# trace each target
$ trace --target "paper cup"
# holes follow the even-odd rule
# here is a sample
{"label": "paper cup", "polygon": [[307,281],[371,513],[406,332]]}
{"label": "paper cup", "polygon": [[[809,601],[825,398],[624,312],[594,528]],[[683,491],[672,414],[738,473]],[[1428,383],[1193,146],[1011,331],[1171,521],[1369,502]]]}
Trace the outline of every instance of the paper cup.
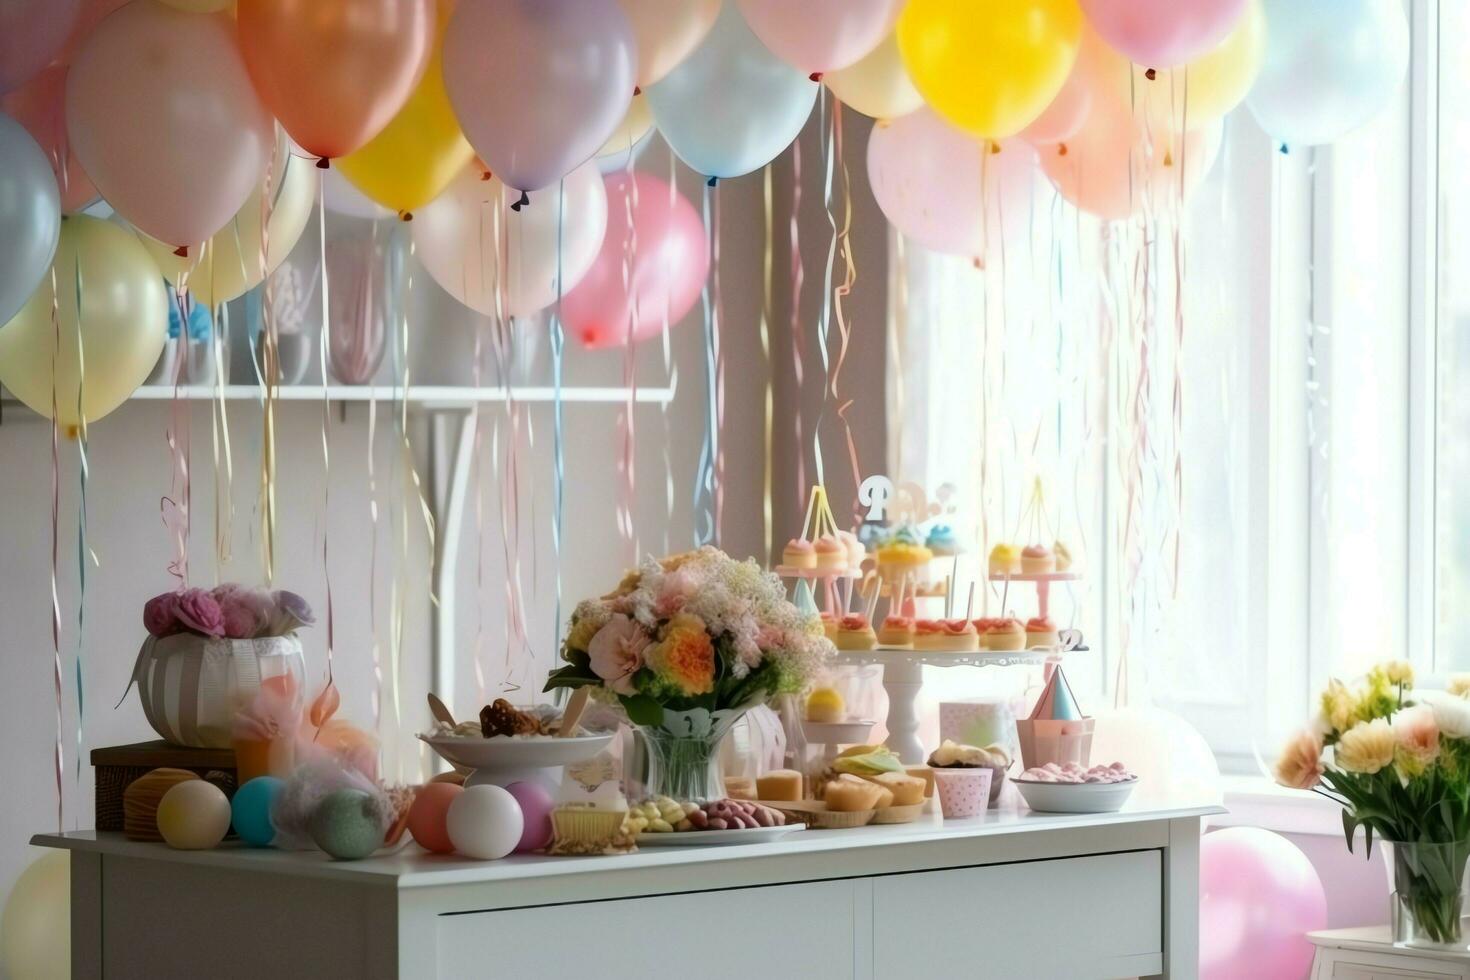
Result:
{"label": "paper cup", "polygon": [[945,819],[964,819],[984,814],[988,807],[990,789],[993,775],[990,768],[933,768],[942,814]]}

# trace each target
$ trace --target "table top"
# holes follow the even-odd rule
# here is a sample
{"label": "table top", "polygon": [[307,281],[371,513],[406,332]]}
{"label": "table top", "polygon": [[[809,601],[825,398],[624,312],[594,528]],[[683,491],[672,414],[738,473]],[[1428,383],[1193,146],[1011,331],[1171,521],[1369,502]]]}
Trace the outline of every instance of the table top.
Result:
{"label": "table top", "polygon": [[647,848],[623,855],[576,857],[514,855],[492,863],[427,853],[410,841],[396,851],[356,861],[334,861],[321,852],[252,848],[232,842],[207,851],[180,851],[159,843],[131,841],[118,832],[77,831],[33,836],[34,845],[110,855],[363,883],[369,879],[403,888],[514,880],[558,875],[652,868],[798,854],[847,851],[896,844],[953,841],[957,839],[1075,831],[1099,826],[1132,824],[1207,816],[1225,812],[1220,806],[1193,801],[1152,799],[1129,804],[1118,813],[1081,815],[1036,813],[1013,801],[977,818],[946,822],[935,812],[906,825],[877,825],[847,830],[802,831],[772,842],[745,845]]}
{"label": "table top", "polygon": [[1380,925],[1309,932],[1308,937],[1312,943],[1320,947],[1379,953],[1398,951],[1406,956],[1462,962],[1470,961],[1470,951],[1445,950],[1414,947],[1395,947],[1389,925]]}

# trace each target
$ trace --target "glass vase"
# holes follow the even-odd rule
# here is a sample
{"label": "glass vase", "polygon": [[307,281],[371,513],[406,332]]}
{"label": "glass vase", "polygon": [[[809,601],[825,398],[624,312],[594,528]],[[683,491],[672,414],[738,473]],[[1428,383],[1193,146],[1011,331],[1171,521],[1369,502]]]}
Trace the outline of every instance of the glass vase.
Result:
{"label": "glass vase", "polygon": [[665,711],[663,724],[655,726],[634,725],[637,751],[626,776],[636,798],[666,796],[679,801],[705,802],[726,797],[720,757],[721,744],[739,718],[748,710],[747,706],[736,710],[706,711],[701,708],[683,712]]}
{"label": "glass vase", "polygon": [[1391,899],[1391,922],[1395,945],[1422,948],[1463,950],[1467,948],[1462,929],[1462,912],[1465,902],[1465,869],[1470,853],[1470,841],[1453,842],[1389,842],[1388,857],[1394,890]]}

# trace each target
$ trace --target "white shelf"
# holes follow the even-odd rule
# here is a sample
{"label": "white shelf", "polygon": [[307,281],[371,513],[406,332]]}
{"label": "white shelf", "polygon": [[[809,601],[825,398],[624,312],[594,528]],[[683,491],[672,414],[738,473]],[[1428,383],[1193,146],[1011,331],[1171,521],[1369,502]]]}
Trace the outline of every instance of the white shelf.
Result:
{"label": "white shelf", "polygon": [[1037,573],[1020,573],[1008,574],[991,572],[988,577],[991,582],[1004,582],[1008,580],[1012,582],[1041,582],[1074,581],[1082,579],[1081,573],[1071,571],[1063,572]]}
{"label": "white shelf", "polygon": [[1050,659],[1060,660],[1064,652],[1053,648],[1039,648],[1015,651],[918,651],[906,648],[880,648],[867,651],[838,650],[835,663],[922,666],[981,666],[1043,665]]}
{"label": "white shelf", "polygon": [[[464,407],[479,403],[492,403],[506,401],[507,389],[500,387],[414,385],[409,389],[407,399],[410,404],[432,407]],[[326,400],[339,402],[394,401],[404,399],[404,388],[384,385],[333,385],[326,387]],[[626,403],[630,389],[619,387],[588,387],[564,386],[561,391],[562,402],[569,404],[587,403],[610,404]],[[278,387],[276,396],[279,401],[322,401],[322,385],[298,384]],[[512,388],[510,394],[518,403],[549,403],[555,401],[556,391],[552,386]],[[167,401],[174,399],[176,390],[173,385],[144,385],[135,390],[130,399],[145,401]],[[669,404],[673,399],[673,390],[662,387],[640,387],[633,392],[633,400],[640,404]],[[226,400],[261,402],[265,396],[259,385],[224,385],[223,395]],[[177,388],[177,396],[184,400],[210,401],[220,397],[215,385],[185,385]],[[16,402],[7,392],[4,401]]]}

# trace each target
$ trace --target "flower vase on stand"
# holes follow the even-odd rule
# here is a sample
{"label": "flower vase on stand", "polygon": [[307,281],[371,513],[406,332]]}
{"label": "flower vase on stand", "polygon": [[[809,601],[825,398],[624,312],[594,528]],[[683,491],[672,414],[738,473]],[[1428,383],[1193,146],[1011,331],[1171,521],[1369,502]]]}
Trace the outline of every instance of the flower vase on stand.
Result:
{"label": "flower vase on stand", "polygon": [[1464,937],[1462,915],[1465,904],[1465,869],[1470,853],[1470,841],[1448,842],[1414,842],[1388,841],[1387,852],[1393,890],[1391,898],[1391,923],[1395,945],[1408,947],[1463,951],[1469,949]]}
{"label": "flower vase on stand", "polygon": [[725,738],[748,707],[710,712],[704,709],[681,711],[665,709],[663,723],[657,726],[635,725],[638,764],[626,775],[630,782],[642,787],[641,797],[666,796],[675,800],[703,802],[722,799],[726,796],[720,761],[720,748]]}

